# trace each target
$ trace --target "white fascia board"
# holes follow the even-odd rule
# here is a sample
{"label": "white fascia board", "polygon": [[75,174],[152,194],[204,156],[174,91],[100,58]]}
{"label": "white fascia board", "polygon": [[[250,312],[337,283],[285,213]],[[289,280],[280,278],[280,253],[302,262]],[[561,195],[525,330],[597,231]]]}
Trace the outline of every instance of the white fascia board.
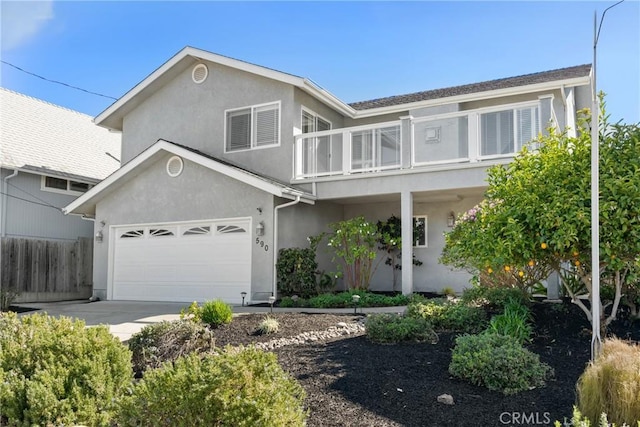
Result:
{"label": "white fascia board", "polygon": [[[242,170],[226,165],[176,145],[163,140],[159,140],[115,172],[68,205],[62,209],[63,213],[70,214],[86,203],[99,196],[102,192],[134,170],[158,152],[164,151],[181,157],[259,189],[279,197],[293,199],[298,195],[295,190],[286,188],[270,183]],[[313,205],[315,198],[300,191],[301,201]]]}
{"label": "white fascia board", "polygon": [[190,56],[197,60],[202,60],[220,64],[226,66],[296,86],[301,87],[304,85],[305,79],[293,75],[270,69],[249,63],[187,46],[163,64],[106,109],[94,118],[94,123],[103,127],[103,122],[118,111],[122,107],[169,70],[185,58]]}
{"label": "white fascia board", "polygon": [[490,91],[482,92],[478,92],[462,95],[434,99],[371,109],[363,110],[357,110],[352,118],[358,119],[393,113],[402,112],[409,110],[440,105],[473,101],[478,101],[486,99],[544,91],[560,89],[563,86],[581,86],[590,84],[590,77],[586,76],[572,79],[558,80],[537,84],[522,86],[518,86]]}
{"label": "white fascia board", "polygon": [[357,110],[353,108],[328,91],[319,86],[309,79],[304,79],[304,85],[299,87],[303,90],[310,94],[310,95],[323,102],[332,108],[348,117],[352,118],[357,114]]}

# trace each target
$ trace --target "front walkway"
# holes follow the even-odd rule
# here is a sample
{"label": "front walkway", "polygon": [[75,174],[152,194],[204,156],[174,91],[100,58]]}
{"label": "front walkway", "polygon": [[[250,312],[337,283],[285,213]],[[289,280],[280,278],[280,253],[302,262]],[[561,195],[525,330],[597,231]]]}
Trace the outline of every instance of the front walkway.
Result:
{"label": "front walkway", "polygon": [[[44,303],[21,303],[16,305],[27,308],[34,308],[53,316],[65,316],[84,320],[87,326],[108,325],[111,333],[123,341],[127,340],[146,325],[163,321],[178,320],[181,309],[188,307],[188,303],[137,302],[127,301],[102,301],[90,303],[86,300]],[[284,308],[273,307],[273,312],[338,313],[354,313],[354,308],[338,309]],[[239,315],[245,313],[270,313],[270,307],[240,306],[232,306],[234,315]],[[379,313],[383,312],[402,313],[406,307],[401,306],[397,307],[382,307],[358,308],[357,313]],[[27,315],[36,311],[21,313]]]}

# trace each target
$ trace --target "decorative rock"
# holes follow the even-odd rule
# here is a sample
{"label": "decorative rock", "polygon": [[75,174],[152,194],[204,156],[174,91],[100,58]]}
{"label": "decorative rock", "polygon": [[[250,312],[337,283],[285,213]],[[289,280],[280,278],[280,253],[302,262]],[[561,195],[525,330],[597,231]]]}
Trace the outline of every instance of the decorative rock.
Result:
{"label": "decorative rock", "polygon": [[338,325],[337,326],[342,328],[346,328],[347,326],[348,325],[344,322],[340,322],[336,324]]}
{"label": "decorative rock", "polygon": [[452,396],[448,394],[443,394],[439,396],[438,395],[437,400],[440,404],[441,403],[448,405],[454,405],[454,400]]}

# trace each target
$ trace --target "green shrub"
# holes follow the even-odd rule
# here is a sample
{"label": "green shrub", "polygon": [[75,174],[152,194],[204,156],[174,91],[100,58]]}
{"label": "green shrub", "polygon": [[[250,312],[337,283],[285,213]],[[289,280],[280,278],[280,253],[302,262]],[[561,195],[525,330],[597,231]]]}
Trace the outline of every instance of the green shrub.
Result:
{"label": "green shrub", "polygon": [[256,333],[260,335],[266,335],[278,332],[279,328],[279,324],[278,320],[270,316],[266,316],[256,329]]}
{"label": "green shrub", "polygon": [[409,341],[435,343],[439,339],[429,322],[422,318],[412,317],[408,317],[387,313],[368,315],[365,325],[367,337],[373,342],[380,343],[395,343]]}
{"label": "green shrub", "polygon": [[495,316],[491,319],[487,332],[497,334],[513,336],[519,343],[523,344],[530,341],[532,331],[532,327],[530,323],[531,318],[531,314],[528,308],[515,301],[506,304],[503,313]]}
{"label": "green shrub", "polygon": [[478,307],[467,306],[462,304],[448,301],[446,299],[436,298],[420,303],[411,303],[407,308],[407,316],[412,317],[420,317],[425,319],[431,323],[436,331],[452,331],[466,333],[473,333],[481,331],[486,327],[487,323],[485,310]]}
{"label": "green shrub", "polygon": [[463,291],[461,298],[461,302],[466,305],[484,306],[488,309],[498,311],[502,311],[507,303],[514,301],[518,301],[521,305],[528,306],[530,302],[530,298],[528,294],[522,290],[517,288],[499,287],[489,287],[476,285]]}
{"label": "green shrub", "polygon": [[[358,303],[358,307],[374,307],[407,305],[411,298],[403,294],[399,294],[392,296],[371,293],[361,290],[350,290],[352,291],[341,292],[336,294],[326,293],[311,298],[306,301],[309,307],[318,308],[350,308],[354,306],[353,295],[357,295],[361,298]],[[295,306],[302,306],[300,299]]]}
{"label": "green shrub", "polygon": [[288,296],[284,297],[283,296],[279,303],[279,307],[285,308],[289,308],[297,306],[296,305],[294,299]]}
{"label": "green shrub", "polygon": [[180,316],[180,320],[189,320],[198,323],[202,322],[202,309],[195,300],[188,308],[181,309]]}
{"label": "green shrub", "polygon": [[168,322],[166,321],[146,326],[130,338],[128,342],[132,355],[133,368],[137,375],[142,374],[145,370],[158,367],[167,361],[174,361],[179,357],[193,352],[200,353],[213,351],[215,341],[213,332],[201,324],[183,320]]}
{"label": "green shrub", "polygon": [[543,386],[546,380],[552,375],[553,371],[548,365],[540,362],[539,356],[527,350],[514,338],[510,336],[491,334],[482,334],[480,335],[464,335],[457,338],[452,354],[452,360],[449,367],[449,372],[456,377],[466,380],[475,385],[484,386],[491,390],[499,391],[505,394],[513,394],[535,387]]}
{"label": "green shrub", "polygon": [[215,327],[230,323],[233,315],[231,306],[218,299],[211,301],[206,301],[201,308],[201,312],[202,322]]}
{"label": "green shrub", "polygon": [[21,317],[13,313],[0,314],[0,408],[8,425],[109,425],[115,410],[115,401],[132,383],[131,355],[129,350],[114,337],[105,326],[86,328],[83,321],[63,317],[57,318],[38,313]]}
{"label": "green shrub", "polygon": [[228,347],[218,355],[208,355],[202,358],[194,354],[178,359],[174,364],[168,363],[157,369],[148,371],[143,379],[134,387],[131,395],[123,399],[117,420],[119,426],[197,426],[304,426],[306,414],[303,409],[304,391],[298,383],[281,369],[274,354],[260,351],[254,348],[238,348]]}
{"label": "green shrub", "polygon": [[603,342],[602,352],[593,363],[589,364],[585,371],[578,380],[577,388],[578,400],[578,407],[584,416],[593,422],[598,419],[601,413],[607,413],[610,422],[619,424],[626,423],[632,425],[640,418],[640,369],[640,346],[617,339],[608,339]]}
{"label": "green shrub", "polygon": [[[608,417],[606,413],[601,413],[598,420],[598,424],[592,424],[590,420],[582,415],[578,408],[574,406],[573,413],[571,420],[571,426],[576,427],[615,427],[619,426],[615,423],[609,423]],[[560,422],[559,420],[554,423],[554,427],[561,427],[566,424]],[[632,423],[628,425],[623,423],[620,427],[632,427],[636,426]],[[637,427],[640,427],[640,418],[637,422]]]}

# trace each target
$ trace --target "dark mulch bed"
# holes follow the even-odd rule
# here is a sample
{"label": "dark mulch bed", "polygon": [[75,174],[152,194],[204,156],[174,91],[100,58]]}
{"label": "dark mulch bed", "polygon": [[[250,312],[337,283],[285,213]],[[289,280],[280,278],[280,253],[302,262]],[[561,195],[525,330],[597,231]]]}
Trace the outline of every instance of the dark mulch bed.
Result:
{"label": "dark mulch bed", "polygon": [[[377,345],[369,342],[365,336],[349,337],[304,345],[279,348],[275,352],[283,368],[300,381],[307,393],[307,406],[310,410],[308,426],[431,426],[435,427],[466,426],[553,425],[554,420],[570,416],[575,399],[575,384],[589,360],[591,334],[590,327],[583,313],[571,304],[537,304],[533,308],[536,321],[535,338],[528,347],[554,368],[556,377],[545,387],[510,396],[505,396],[451,377],[448,371],[455,334],[441,333],[438,344]],[[357,315],[287,314],[272,314],[280,321],[280,333],[267,336],[251,335],[264,315],[251,314],[238,317],[229,325],[216,331],[216,345],[243,344],[294,335],[311,330],[323,330],[340,322],[356,321]],[[618,336],[640,341],[640,323],[618,321],[612,329]],[[437,402],[436,397],[444,392],[454,396],[455,405],[449,406]]]}

